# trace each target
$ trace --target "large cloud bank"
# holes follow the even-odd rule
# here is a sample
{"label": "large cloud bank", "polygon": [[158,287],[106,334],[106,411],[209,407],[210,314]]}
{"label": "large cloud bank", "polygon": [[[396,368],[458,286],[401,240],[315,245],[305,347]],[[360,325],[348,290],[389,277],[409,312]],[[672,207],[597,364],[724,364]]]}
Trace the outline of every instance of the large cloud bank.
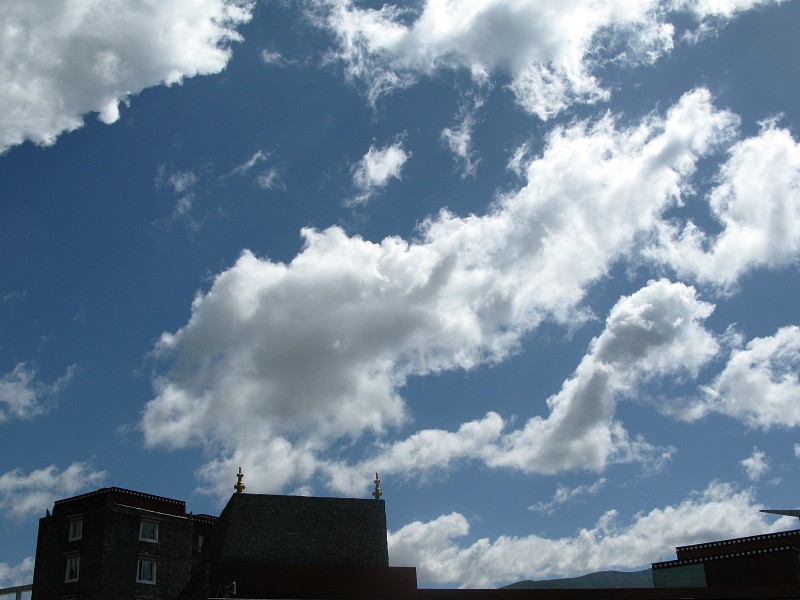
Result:
{"label": "large cloud bank", "polygon": [[616,512],[612,510],[602,515],[593,527],[580,529],[575,536],[551,539],[535,535],[523,537],[501,536],[494,540],[483,538],[467,546],[460,546],[455,540],[469,534],[469,521],[459,513],[452,513],[428,522],[413,522],[390,534],[389,545],[393,565],[416,565],[420,580],[442,583],[460,583],[465,588],[490,587],[523,579],[547,576],[574,576],[609,568],[632,569],[672,556],[676,546],[779,530],[794,526],[794,520],[787,517],[770,524],[760,513],[752,490],[741,490],[722,482],[712,482],[701,492],[695,493],[678,503],[637,514],[629,524],[620,523]]}
{"label": "large cloud bank", "polygon": [[[572,326],[589,317],[582,303],[589,288],[619,262],[635,266],[645,259],[703,283],[718,273],[710,288],[723,289],[755,266],[779,266],[799,253],[793,224],[765,218],[755,223],[759,235],[776,241],[753,250],[760,259],[720,258],[718,246],[739,235],[751,237],[720,209],[720,233],[709,237],[691,264],[673,263],[667,250],[674,242],[668,233],[688,227],[665,218],[669,210],[683,202],[699,158],[723,155],[717,186],[705,200],[713,204],[724,191],[727,207],[775,206],[798,210],[796,144],[788,132],[769,126],[754,138],[736,140],[736,115],[715,108],[704,89],[686,95],[663,116],[653,115],[627,128],[619,128],[612,116],[553,130],[541,155],[518,167],[527,184],[498,198],[485,215],[461,217],[445,211],[425,221],[412,242],[391,236],[377,243],[346,234],[341,228],[302,231],[305,247],[288,265],[244,253],[232,267],[218,275],[209,290],[196,296],[188,324],[173,333],[163,333],[154,352],[169,367],[154,379],[155,395],[142,412],[141,426],[147,445],[177,448],[205,444],[218,456],[201,469],[201,478],[212,481],[232,464],[259,465],[259,474],[248,482],[256,488],[275,491],[306,483],[322,471],[335,489],[351,489],[347,467],[327,457],[336,441],[383,433],[407,421],[409,410],[399,392],[409,376],[499,362],[516,350],[522,337],[546,321]],[[494,413],[454,434],[452,457],[476,457],[492,465],[543,473],[576,468],[600,469],[610,461],[652,459],[664,454],[628,433],[613,417],[615,403],[647,378],[695,373],[717,350],[716,341],[701,325],[711,309],[688,285],[661,280],[622,300],[610,314],[606,328],[561,391],[549,400],[550,416],[531,418],[521,430],[498,437],[506,424]],[[786,146],[770,169],[752,170],[741,154],[756,151],[774,137]],[[556,456],[536,441],[541,435],[557,441],[563,452]],[[742,169],[756,175],[745,190],[736,184]],[[386,457],[403,454],[400,446],[384,448]],[[756,193],[782,186],[782,193]],[[498,450],[480,455],[476,447]]]}
{"label": "large cloud bank", "polygon": [[68,0],[56,2],[45,0],[9,0],[2,3],[0,20],[0,153],[26,140],[43,145],[52,144],[61,133],[82,127],[85,113],[96,112],[104,123],[112,123],[119,118],[119,104],[146,88],[163,83],[169,85],[181,82],[183,78],[221,72],[231,56],[230,43],[239,39],[236,27],[250,20],[251,0],[161,0],[157,2],[130,2],[126,0]]}

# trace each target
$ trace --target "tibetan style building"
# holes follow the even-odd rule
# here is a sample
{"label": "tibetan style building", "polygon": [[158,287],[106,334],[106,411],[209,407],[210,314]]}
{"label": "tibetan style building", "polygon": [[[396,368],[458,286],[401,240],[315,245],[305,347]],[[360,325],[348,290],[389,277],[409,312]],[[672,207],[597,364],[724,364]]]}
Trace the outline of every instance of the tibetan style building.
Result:
{"label": "tibetan style building", "polygon": [[682,598],[800,598],[800,529],[677,548],[677,560],[652,564],[654,587],[635,589],[510,589],[488,590],[418,589],[415,567],[389,567],[385,505],[376,473],[373,499],[303,497],[244,493],[243,473],[240,468],[234,493],[219,516],[187,514],[184,501],[113,487],[54,502],[53,510],[40,520],[32,593],[32,600],[202,600],[233,597],[255,599],[520,600],[580,600],[597,599],[664,600]]}

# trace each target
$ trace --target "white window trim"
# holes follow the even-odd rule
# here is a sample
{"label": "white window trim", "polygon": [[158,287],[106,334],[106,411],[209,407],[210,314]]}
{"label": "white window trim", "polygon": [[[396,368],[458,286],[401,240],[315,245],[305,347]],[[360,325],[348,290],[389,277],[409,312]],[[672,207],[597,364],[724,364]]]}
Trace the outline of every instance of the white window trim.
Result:
{"label": "white window trim", "polygon": [[[65,583],[76,582],[79,580],[80,570],[80,556],[67,556],[66,562]],[[70,577],[70,575],[73,570],[72,566],[74,566],[75,577]]]}
{"label": "white window trim", "polygon": [[[155,521],[147,520],[143,519],[140,523],[139,540],[142,541],[154,543],[157,543],[159,538],[159,523]],[[155,534],[154,537],[145,537],[144,533],[145,525],[153,526]]]}
{"label": "white window trim", "polygon": [[82,532],[83,518],[70,519],[68,541],[76,541],[82,539]]}
{"label": "white window trim", "polygon": [[[136,582],[139,583],[155,585],[157,580],[157,564],[155,560],[140,558],[137,562]],[[145,579],[141,578],[142,569],[143,563],[150,563],[152,566],[152,579]]]}

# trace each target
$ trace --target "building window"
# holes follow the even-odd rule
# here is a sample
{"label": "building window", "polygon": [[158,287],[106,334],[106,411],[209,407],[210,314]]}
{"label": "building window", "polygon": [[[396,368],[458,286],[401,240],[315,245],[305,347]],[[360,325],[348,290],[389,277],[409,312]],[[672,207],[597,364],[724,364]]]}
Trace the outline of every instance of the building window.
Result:
{"label": "building window", "polygon": [[198,536],[197,547],[197,551],[200,552],[202,551],[204,542],[204,536]]}
{"label": "building window", "polygon": [[69,541],[74,541],[82,539],[82,529],[83,519],[75,519],[70,521],[69,530]]}
{"label": "building window", "polygon": [[158,523],[156,522],[142,520],[140,526],[139,540],[153,542],[158,542]]}
{"label": "building window", "polygon": [[141,583],[156,584],[156,565],[155,561],[146,559],[139,559],[137,569],[137,583]]}
{"label": "building window", "polygon": [[78,581],[79,577],[80,557],[78,556],[72,556],[67,558],[65,580],[65,582],[73,582]]}

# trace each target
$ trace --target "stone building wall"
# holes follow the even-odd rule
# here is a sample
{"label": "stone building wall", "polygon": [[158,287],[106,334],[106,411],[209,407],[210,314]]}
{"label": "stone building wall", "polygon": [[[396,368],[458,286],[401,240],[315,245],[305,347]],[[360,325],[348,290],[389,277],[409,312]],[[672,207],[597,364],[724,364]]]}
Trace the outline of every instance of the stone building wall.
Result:
{"label": "stone building wall", "polygon": [[[72,506],[62,504],[58,510],[40,520],[32,598],[40,600],[76,595],[83,600],[106,600],[110,598],[176,598],[190,577],[192,542],[192,522],[189,518],[113,503],[111,495],[96,495],[92,504],[83,499]],[[139,558],[153,560],[156,565],[156,583],[136,583]],[[158,542],[139,541],[140,525],[143,517],[158,523]],[[71,556],[80,556],[79,580],[70,582],[65,581],[67,562]],[[70,521],[82,519],[82,533],[80,539],[70,541]]]}
{"label": "stone building wall", "polygon": [[235,494],[220,516],[213,539],[215,545],[214,552],[217,560],[242,560],[257,561],[272,565],[388,566],[388,553],[385,506],[382,500],[288,496],[249,494]]}

